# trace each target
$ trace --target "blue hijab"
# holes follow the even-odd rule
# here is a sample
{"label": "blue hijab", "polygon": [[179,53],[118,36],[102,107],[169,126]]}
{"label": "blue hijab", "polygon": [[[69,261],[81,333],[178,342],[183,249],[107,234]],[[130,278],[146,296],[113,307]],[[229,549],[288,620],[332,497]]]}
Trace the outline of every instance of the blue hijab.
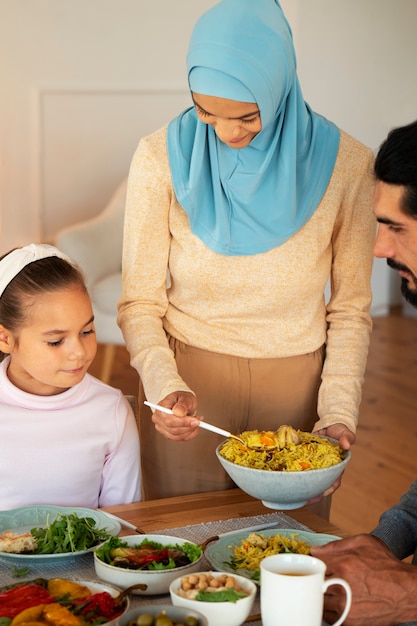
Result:
{"label": "blue hijab", "polygon": [[296,72],[296,62],[291,30],[277,0],[222,0],[200,18],[194,27],[187,56],[189,89],[201,94],[245,102],[256,102],[260,111],[262,130],[242,149],[231,148],[218,139],[212,127],[199,120],[194,107],[184,111],[169,124],[167,135],[168,153],[174,189],[178,200],[188,215],[191,231],[212,250],[223,255],[250,255],[265,252],[282,244],[299,231],[312,215],[323,197],[333,171],[339,144],[340,132],[336,126],[311,110],[303,98]]}

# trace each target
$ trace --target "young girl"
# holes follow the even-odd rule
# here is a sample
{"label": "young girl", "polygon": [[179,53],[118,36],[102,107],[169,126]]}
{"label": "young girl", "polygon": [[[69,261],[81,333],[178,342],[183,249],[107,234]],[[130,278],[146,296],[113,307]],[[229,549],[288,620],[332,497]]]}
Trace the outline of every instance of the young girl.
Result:
{"label": "young girl", "polygon": [[32,244],[9,252],[0,260],[0,510],[35,504],[49,504],[95,508],[140,500],[140,459],[139,441],[133,412],[122,393],[104,384],[87,373],[97,348],[91,302],[81,273],[64,254],[52,246]]}

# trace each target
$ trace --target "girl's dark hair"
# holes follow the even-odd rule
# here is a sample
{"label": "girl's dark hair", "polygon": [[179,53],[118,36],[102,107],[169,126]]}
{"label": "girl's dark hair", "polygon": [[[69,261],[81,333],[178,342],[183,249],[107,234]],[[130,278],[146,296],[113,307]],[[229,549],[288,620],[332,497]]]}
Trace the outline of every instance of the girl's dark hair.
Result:
{"label": "girl's dark hair", "polygon": [[413,218],[417,219],[417,121],[407,125],[391,130],[380,147],[375,161],[374,170],[377,179],[386,183],[396,185],[401,185],[406,188],[403,197],[402,209],[404,213]]}
{"label": "girl's dark hair", "polygon": [[[7,329],[13,332],[17,332],[25,325],[33,298],[42,294],[64,289],[74,285],[78,285],[87,292],[84,278],[80,269],[60,257],[52,256],[29,263],[8,284],[0,298],[0,323]],[[0,362],[7,356],[0,351]]]}

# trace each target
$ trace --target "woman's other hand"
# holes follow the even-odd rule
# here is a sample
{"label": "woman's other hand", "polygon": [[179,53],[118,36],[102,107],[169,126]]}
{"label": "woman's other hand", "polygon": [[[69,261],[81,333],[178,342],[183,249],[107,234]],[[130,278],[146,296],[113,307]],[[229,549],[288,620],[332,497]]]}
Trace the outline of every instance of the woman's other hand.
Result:
{"label": "woman's other hand", "polygon": [[[323,436],[327,436],[338,440],[341,448],[347,451],[355,441],[355,434],[351,431],[343,424],[337,423],[326,428],[314,431],[317,434]],[[307,503],[308,505],[315,504],[321,501],[324,496],[328,496],[334,493],[341,485],[343,473],[323,494],[311,499]]]}
{"label": "woman's other hand", "polygon": [[340,423],[332,424],[332,425],[322,429],[314,431],[316,434],[329,437],[338,440],[340,447],[344,450],[349,450],[354,443],[356,438],[355,434],[346,426]]}
{"label": "woman's other hand", "polygon": [[194,394],[184,391],[177,391],[168,395],[157,403],[173,411],[174,415],[167,414],[157,410],[153,413],[152,420],[155,425],[155,429],[165,437],[172,440],[181,441],[187,441],[196,437],[199,431],[199,420],[195,415],[197,407],[197,400]]}

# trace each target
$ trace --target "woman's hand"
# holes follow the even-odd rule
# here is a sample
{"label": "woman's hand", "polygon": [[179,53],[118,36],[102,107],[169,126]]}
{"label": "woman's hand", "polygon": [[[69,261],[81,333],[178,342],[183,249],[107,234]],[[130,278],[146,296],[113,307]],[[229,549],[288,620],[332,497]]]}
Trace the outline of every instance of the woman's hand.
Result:
{"label": "woman's hand", "polygon": [[343,424],[337,423],[325,428],[314,431],[316,434],[329,437],[338,440],[340,447],[344,450],[349,450],[354,443],[356,438],[355,434]]}
{"label": "woman's hand", "polygon": [[193,393],[183,391],[177,391],[170,394],[157,403],[172,410],[175,415],[170,415],[157,410],[153,413],[152,420],[154,422],[156,430],[168,439],[179,441],[187,441],[196,437],[199,431],[199,420],[195,415],[197,407],[197,400]]}
{"label": "woman's hand", "polygon": [[[351,431],[343,424],[337,423],[326,428],[314,431],[316,435],[327,436],[338,440],[341,448],[348,451],[355,441],[355,434]],[[343,474],[322,494],[308,501],[307,505],[315,504],[321,501],[324,496],[328,496],[335,492],[341,485]]]}

